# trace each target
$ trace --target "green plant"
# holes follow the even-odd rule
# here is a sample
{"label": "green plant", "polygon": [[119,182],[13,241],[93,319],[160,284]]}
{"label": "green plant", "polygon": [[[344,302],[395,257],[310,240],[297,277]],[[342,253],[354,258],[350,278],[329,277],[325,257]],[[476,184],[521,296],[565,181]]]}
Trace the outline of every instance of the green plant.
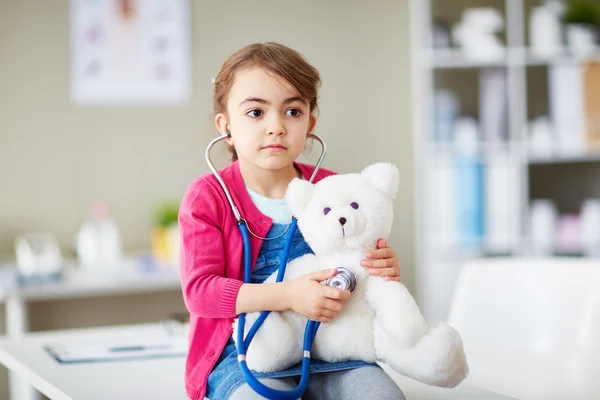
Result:
{"label": "green plant", "polygon": [[596,27],[600,27],[600,6],[598,1],[586,0],[572,0],[567,3],[563,20],[564,24],[581,24],[592,25]]}
{"label": "green plant", "polygon": [[168,227],[172,225],[177,223],[178,219],[179,207],[179,202],[171,201],[166,201],[159,206],[155,212],[154,219],[154,225],[162,227]]}

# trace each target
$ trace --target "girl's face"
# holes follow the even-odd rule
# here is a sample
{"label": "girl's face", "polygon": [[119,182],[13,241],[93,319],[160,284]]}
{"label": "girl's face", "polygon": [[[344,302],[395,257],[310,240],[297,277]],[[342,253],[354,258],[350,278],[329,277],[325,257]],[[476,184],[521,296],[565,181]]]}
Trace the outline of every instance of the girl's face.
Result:
{"label": "girl's face", "polygon": [[306,137],[313,129],[316,121],[314,116],[310,114],[309,104],[291,84],[279,76],[270,73],[261,68],[253,68],[237,72],[235,81],[229,93],[227,104],[227,115],[218,114],[215,120],[220,133],[232,132],[230,142],[236,149],[240,163],[248,163],[261,169],[276,170],[290,167],[303,150]]}

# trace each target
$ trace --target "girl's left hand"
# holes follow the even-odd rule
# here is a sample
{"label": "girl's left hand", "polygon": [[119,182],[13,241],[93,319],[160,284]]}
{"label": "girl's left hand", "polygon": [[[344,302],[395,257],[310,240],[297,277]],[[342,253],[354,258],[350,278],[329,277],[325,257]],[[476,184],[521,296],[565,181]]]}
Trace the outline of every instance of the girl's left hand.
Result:
{"label": "girl's left hand", "polygon": [[366,255],[366,259],[361,261],[361,265],[369,270],[370,275],[385,277],[385,280],[400,281],[400,265],[395,251],[390,247],[389,247],[384,239],[379,239],[377,243],[377,250],[369,251]]}

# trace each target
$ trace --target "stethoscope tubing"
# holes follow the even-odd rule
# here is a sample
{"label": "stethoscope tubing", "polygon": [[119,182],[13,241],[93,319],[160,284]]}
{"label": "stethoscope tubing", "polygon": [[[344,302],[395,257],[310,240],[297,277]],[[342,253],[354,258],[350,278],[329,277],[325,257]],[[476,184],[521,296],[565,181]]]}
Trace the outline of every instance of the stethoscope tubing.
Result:
{"label": "stethoscope tubing", "polygon": [[[307,322],[304,336],[301,378],[297,388],[287,391],[275,390],[261,383],[252,373],[246,363],[246,352],[257,331],[271,311],[264,311],[254,323],[244,339],[246,317],[245,313],[240,314],[238,319],[237,348],[239,364],[246,380],[253,390],[265,397],[271,399],[296,399],[302,396],[307,387],[310,370],[310,360],[313,343],[321,322],[311,320]],[[205,154],[206,162],[222,188],[237,222],[242,237],[243,247],[244,283],[251,283],[251,249],[249,231],[246,221],[242,217],[232,198],[231,194],[214,165],[210,157],[210,152],[213,146],[220,141],[230,137],[229,132],[212,140],[207,147]],[[283,281],[293,237],[297,228],[297,220],[294,216],[287,234],[276,282]],[[307,136],[321,143],[322,151],[309,180],[312,183],[323,162],[327,150],[324,141],[316,135],[311,134]]]}

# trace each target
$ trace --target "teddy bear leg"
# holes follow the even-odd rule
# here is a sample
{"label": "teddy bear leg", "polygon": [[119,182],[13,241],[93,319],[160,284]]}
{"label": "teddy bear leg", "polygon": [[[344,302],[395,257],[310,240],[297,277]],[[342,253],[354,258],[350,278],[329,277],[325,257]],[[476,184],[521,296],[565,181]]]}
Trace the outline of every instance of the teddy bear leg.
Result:
{"label": "teddy bear leg", "polygon": [[256,334],[249,347],[247,354],[247,361],[249,368],[259,371],[267,371],[269,372],[283,370],[290,367],[300,361],[302,357],[301,331],[295,329],[293,317],[292,313],[281,313],[271,312]]}
{"label": "teddy bear leg", "polygon": [[369,277],[366,285],[366,297],[369,304],[376,314],[376,319],[381,322],[383,328],[398,345],[405,347],[410,347],[416,344],[428,331],[428,326],[413,298],[403,284],[393,281],[387,281],[380,277]]}
{"label": "teddy bear leg", "polygon": [[[265,320],[253,338],[246,352],[246,361],[249,368],[256,371],[263,372],[270,372],[283,370],[293,365],[301,360],[302,354],[302,345],[299,331],[294,328],[294,322],[291,318],[291,313],[280,313],[272,312]],[[246,335],[251,327],[258,317],[259,313],[252,313],[247,315],[247,320],[245,326]]]}
{"label": "teddy bear leg", "polygon": [[414,346],[407,348],[398,346],[395,342],[381,326],[378,320],[374,325],[375,329],[375,345],[378,357],[398,373],[429,385],[452,388],[458,385],[468,374],[469,370],[461,339],[457,331],[445,324],[434,326],[426,336]]}

